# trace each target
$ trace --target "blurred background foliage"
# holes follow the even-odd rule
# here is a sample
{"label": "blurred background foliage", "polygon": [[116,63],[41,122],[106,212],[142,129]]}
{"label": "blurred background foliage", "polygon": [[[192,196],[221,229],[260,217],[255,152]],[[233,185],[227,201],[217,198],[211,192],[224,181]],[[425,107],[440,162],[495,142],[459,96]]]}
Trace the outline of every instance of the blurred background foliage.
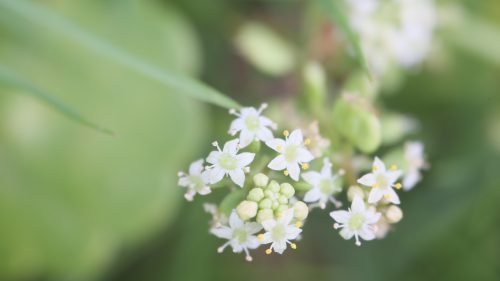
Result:
{"label": "blurred background foliage", "polygon": [[[421,122],[418,137],[424,140],[432,167],[421,184],[411,193],[403,195],[405,218],[385,240],[366,243],[360,248],[343,240],[332,230],[330,217],[314,211],[305,227],[307,232],[298,250],[281,256],[266,256],[258,252],[251,264],[230,253],[217,254],[218,239],[208,235],[208,215],[203,212],[201,199],[186,205],[176,182],[176,172],[208,150],[207,143],[226,132],[228,123],[226,110],[201,104],[88,49],[47,26],[36,24],[7,8],[0,0],[0,64],[5,68],[77,109],[85,116],[115,133],[111,137],[73,122],[21,89],[0,84],[0,280],[383,280],[500,280],[500,185],[500,54],[498,32],[500,28],[500,2],[493,0],[442,1],[438,3],[460,5],[473,21],[462,23],[466,27],[440,31],[438,51],[419,72],[406,74],[382,101],[388,109],[409,114]],[[68,19],[90,33],[162,68],[197,77],[243,104],[254,105],[300,94],[299,74],[294,67],[302,59],[304,21],[310,20],[308,1],[150,0],[39,0],[34,2]],[[244,42],[255,36],[280,56],[259,57],[253,62],[255,48]],[[326,78],[332,86],[342,81],[332,80],[349,63],[333,61]],[[205,199],[213,201],[220,196],[215,193]],[[260,33],[262,23],[270,29]]]}

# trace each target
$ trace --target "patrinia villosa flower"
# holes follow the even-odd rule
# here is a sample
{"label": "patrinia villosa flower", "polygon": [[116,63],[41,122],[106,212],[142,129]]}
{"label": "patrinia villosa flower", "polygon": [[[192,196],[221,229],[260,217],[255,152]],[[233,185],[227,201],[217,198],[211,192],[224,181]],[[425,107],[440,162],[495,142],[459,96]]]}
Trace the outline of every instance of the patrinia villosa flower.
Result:
{"label": "patrinia villosa flower", "polygon": [[334,206],[340,207],[340,203],[334,198],[334,194],[339,193],[342,189],[337,180],[337,175],[332,174],[332,164],[326,157],[323,161],[323,166],[321,172],[317,172],[313,171],[303,173],[301,178],[313,187],[306,193],[304,197],[304,201],[310,203],[314,202],[318,202],[321,209],[325,208],[329,200],[336,205]]}
{"label": "patrinia villosa flower", "polygon": [[212,191],[208,185],[209,181],[209,171],[204,171],[203,162],[203,158],[192,163],[189,168],[189,174],[185,174],[183,171],[178,173],[179,178],[178,185],[187,188],[187,192],[184,195],[187,201],[192,201],[196,193],[203,195],[209,194]]}
{"label": "patrinia villosa flower", "polygon": [[253,161],[255,154],[246,152],[245,153],[237,154],[239,149],[238,144],[239,140],[235,139],[225,143],[222,151],[216,142],[212,143],[217,149],[217,151],[212,151],[207,158],[207,162],[211,164],[209,176],[211,184],[217,183],[223,179],[226,174],[228,174],[233,182],[239,186],[243,187],[245,179],[244,169]]}
{"label": "patrinia villosa flower", "polygon": [[229,226],[222,226],[215,228],[211,229],[211,233],[220,238],[229,240],[224,244],[217,249],[220,254],[229,244],[232,248],[234,253],[239,253],[243,251],[245,252],[247,262],[248,261],[252,261],[252,258],[249,253],[249,250],[254,249],[260,246],[259,239],[254,235],[262,229],[261,225],[255,222],[245,222],[238,217],[237,213],[233,210],[229,218]]}
{"label": "patrinia villosa flower", "polygon": [[428,165],[425,160],[424,147],[422,143],[417,141],[414,141],[405,143],[404,153],[405,159],[407,163],[407,169],[404,176],[403,181],[403,189],[407,191],[412,189],[421,179],[421,170],[427,168]]}
{"label": "patrinia villosa flower", "polygon": [[299,229],[300,223],[295,224],[291,224],[294,214],[294,209],[289,209],[280,215],[278,219],[271,219],[263,221],[262,224],[266,232],[264,234],[260,234],[258,237],[262,244],[267,244],[271,243],[271,246],[266,250],[266,254],[271,254],[273,251],[277,253],[282,254],[287,247],[288,243],[292,249],[296,249],[296,244],[290,241],[297,239],[302,230],[303,229]]}
{"label": "patrinia villosa flower", "polygon": [[262,111],[267,107],[267,104],[264,104],[258,109],[251,107],[242,108],[239,113],[234,110],[231,110],[230,113],[238,117],[238,118],[233,121],[230,126],[229,133],[233,136],[240,132],[240,147],[244,148],[249,145],[252,141],[257,140],[265,142],[274,138],[271,129],[276,129],[276,124],[266,117],[261,116]]}
{"label": "patrinia villosa flower", "polygon": [[375,239],[374,223],[375,225],[381,217],[380,213],[375,212],[373,208],[366,208],[365,204],[360,196],[356,196],[353,201],[351,207],[348,211],[342,210],[330,212],[330,216],[337,222],[333,225],[335,229],[341,228],[340,234],[344,239],[349,240],[354,236],[356,241],[355,244],[358,246],[362,245],[359,239],[360,238],[367,241]]}
{"label": "patrinia villosa flower", "polygon": [[377,202],[384,198],[388,201],[394,204],[400,204],[399,198],[393,187],[397,188],[397,189],[401,188],[401,184],[396,183],[397,179],[402,175],[402,171],[393,166],[390,170],[387,170],[385,164],[376,156],[373,165],[373,169],[372,173],[367,174],[358,179],[358,183],[367,186],[372,187],[368,199],[368,203],[372,204]]}
{"label": "patrinia villosa flower", "polygon": [[298,128],[290,134],[286,130],[284,133],[286,140],[276,138],[265,143],[280,154],[271,161],[268,165],[270,169],[279,171],[281,170],[285,170],[285,175],[289,175],[294,180],[298,182],[300,174],[300,164],[305,170],[308,166],[308,162],[312,161],[314,157],[305,146],[302,133]]}

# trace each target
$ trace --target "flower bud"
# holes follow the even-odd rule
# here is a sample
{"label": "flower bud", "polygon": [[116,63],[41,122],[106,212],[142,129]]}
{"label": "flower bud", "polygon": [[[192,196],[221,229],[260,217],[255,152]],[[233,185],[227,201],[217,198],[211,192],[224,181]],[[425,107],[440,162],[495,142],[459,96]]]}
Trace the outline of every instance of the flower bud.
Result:
{"label": "flower bud", "polygon": [[291,184],[287,183],[283,183],[281,184],[280,193],[285,196],[287,197],[285,198],[290,198],[294,195],[295,191],[294,187]]}
{"label": "flower bud", "polygon": [[283,195],[280,195],[278,198],[278,202],[281,204],[288,204],[288,198]]}
{"label": "flower bud", "polygon": [[257,203],[252,201],[245,201],[247,200],[243,201],[237,206],[236,211],[239,216],[242,220],[247,220],[256,216],[258,207]]}
{"label": "flower bud", "polygon": [[272,206],[272,200],[268,198],[266,198],[262,199],[259,203],[259,208],[262,209],[270,209]]}
{"label": "flower bud", "polygon": [[275,210],[279,207],[279,202],[276,200],[275,199],[272,203],[272,209]]}
{"label": "flower bud", "polygon": [[403,215],[402,211],[398,206],[392,205],[387,210],[385,214],[389,223],[396,223],[400,221],[402,219]]}
{"label": "flower bud", "polygon": [[279,217],[284,214],[283,213],[289,209],[288,205],[282,204],[284,205],[280,205],[276,208],[275,213],[277,217]]}
{"label": "flower bud", "polygon": [[294,216],[296,219],[301,221],[307,218],[309,210],[307,205],[303,202],[302,201],[298,201],[294,204],[293,209],[294,207]]}
{"label": "flower bud", "polygon": [[264,191],[260,188],[256,187],[258,188],[255,188],[251,189],[247,197],[247,199],[253,201],[258,202],[264,198]]}
{"label": "flower bud", "polygon": [[271,183],[269,184],[267,188],[271,191],[275,193],[278,193],[280,190],[280,185],[275,181],[271,181]]}
{"label": "flower bud", "polygon": [[262,223],[262,222],[267,220],[274,219],[274,215],[272,210],[268,209],[264,209],[266,210],[260,210],[257,215],[257,222]]}
{"label": "flower bud", "polygon": [[348,198],[349,201],[353,201],[356,196],[359,196],[362,200],[365,196],[365,194],[362,188],[358,186],[354,185],[354,186],[349,187],[347,194]]}
{"label": "flower bud", "polygon": [[261,173],[257,174],[253,177],[254,182],[257,187],[264,187],[268,184],[269,178],[265,175]]}

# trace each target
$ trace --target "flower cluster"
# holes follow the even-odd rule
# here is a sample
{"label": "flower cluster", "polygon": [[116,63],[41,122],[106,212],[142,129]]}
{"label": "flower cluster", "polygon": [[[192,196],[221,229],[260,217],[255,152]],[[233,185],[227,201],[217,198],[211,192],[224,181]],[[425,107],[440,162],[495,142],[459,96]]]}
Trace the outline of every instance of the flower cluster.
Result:
{"label": "flower cluster", "polygon": [[[340,229],[340,235],[345,239],[355,238],[356,245],[361,245],[360,239],[369,240],[384,237],[391,225],[402,219],[402,210],[397,206],[401,203],[396,190],[410,190],[421,178],[421,170],[427,167],[423,153],[423,146],[417,142],[406,143],[405,149],[405,169],[399,169],[394,164],[387,168],[383,161],[376,156],[370,173],[362,174],[364,168],[354,165],[355,157],[351,158],[350,170],[346,171],[338,162],[336,152],[328,147],[329,140],[320,136],[318,122],[313,123],[313,130],[296,129],[292,131],[283,131],[284,138],[275,137],[273,133],[277,128],[277,124],[261,114],[267,105],[257,108],[243,108],[239,111],[231,110],[231,114],[237,117],[230,125],[229,134],[235,138],[226,142],[221,149],[217,141],[212,144],[217,149],[209,153],[205,160],[201,159],[191,164],[188,173],[179,172],[179,185],[186,188],[185,198],[191,202],[196,194],[207,195],[215,188],[228,187],[230,191],[220,205],[206,205],[205,209],[213,215],[211,233],[219,238],[227,240],[217,251],[221,252],[229,245],[235,253],[244,252],[247,260],[252,261],[250,251],[263,246],[266,254],[276,253],[281,254],[288,248],[296,249],[298,240],[310,211],[316,207],[324,210],[330,205],[336,209],[342,206],[339,195],[346,190],[351,207],[347,210],[333,210],[330,214],[334,221],[334,229]],[[312,152],[312,140],[322,140],[322,147]],[[407,187],[398,181],[403,180]]]}

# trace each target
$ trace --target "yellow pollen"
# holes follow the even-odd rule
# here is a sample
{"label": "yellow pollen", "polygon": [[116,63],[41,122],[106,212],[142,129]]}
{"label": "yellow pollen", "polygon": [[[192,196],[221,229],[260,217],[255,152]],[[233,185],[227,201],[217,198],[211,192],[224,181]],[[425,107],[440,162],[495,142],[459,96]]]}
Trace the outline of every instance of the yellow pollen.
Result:
{"label": "yellow pollen", "polygon": [[279,149],[279,151],[283,149],[284,148],[280,145],[279,144],[276,148],[278,151]]}
{"label": "yellow pollen", "polygon": [[377,166],[373,166],[373,170],[374,172],[378,170],[378,167]]}
{"label": "yellow pollen", "polygon": [[265,253],[268,255],[270,255],[272,253],[272,249],[271,248],[267,248],[269,249],[266,249]]}
{"label": "yellow pollen", "polygon": [[398,169],[399,168],[395,165],[391,165],[390,169],[394,171]]}
{"label": "yellow pollen", "polygon": [[306,138],[304,142],[305,145],[310,145],[311,143],[311,139],[307,138]]}
{"label": "yellow pollen", "polygon": [[295,243],[291,243],[290,246],[291,248],[295,250],[296,248],[297,250],[297,245]]}
{"label": "yellow pollen", "polygon": [[259,234],[257,237],[259,241],[262,241],[264,239],[263,234]]}
{"label": "yellow pollen", "polygon": [[401,183],[397,183],[393,186],[397,189],[401,189],[402,186]]}
{"label": "yellow pollen", "polygon": [[295,223],[295,226],[298,228],[300,228],[302,225],[303,224],[299,221]]}
{"label": "yellow pollen", "polygon": [[284,136],[287,137],[289,136],[289,131],[288,130],[284,130],[283,133]]}
{"label": "yellow pollen", "polygon": [[385,199],[389,200],[391,197],[391,195],[389,194],[385,194],[384,197]]}
{"label": "yellow pollen", "polygon": [[309,169],[309,164],[308,163],[304,163],[302,164],[301,165],[302,169],[305,170]]}
{"label": "yellow pollen", "polygon": [[284,173],[285,176],[288,176],[289,174],[288,170],[285,170]]}

